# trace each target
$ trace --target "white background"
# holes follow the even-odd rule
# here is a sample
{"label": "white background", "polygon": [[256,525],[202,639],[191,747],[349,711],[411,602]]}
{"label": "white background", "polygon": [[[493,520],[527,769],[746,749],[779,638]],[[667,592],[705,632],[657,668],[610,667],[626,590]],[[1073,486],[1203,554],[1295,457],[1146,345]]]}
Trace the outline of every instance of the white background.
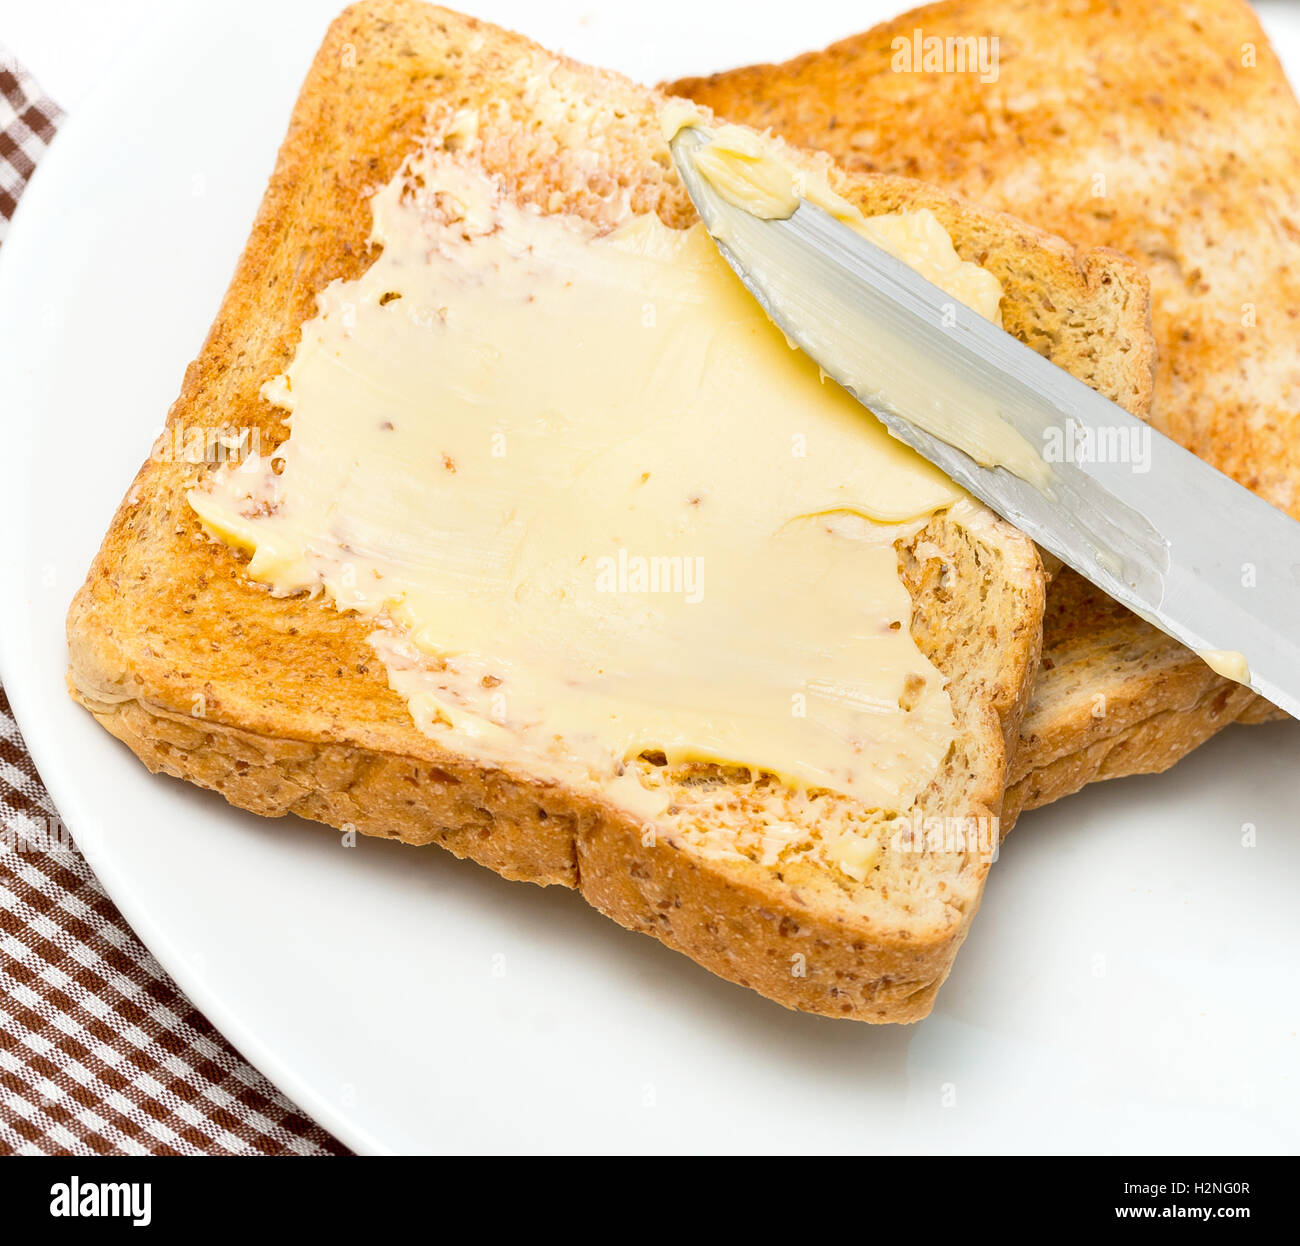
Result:
{"label": "white background", "polygon": [[[336,3],[2,2],[0,38],[73,115],[34,181],[0,257],[0,368],[18,379],[3,408],[10,455],[0,517],[8,534],[1,577],[4,679],[41,771],[95,867],[137,931],[220,1028],[321,1122],[359,1149],[1294,1151],[1299,1140],[1300,916],[1293,897],[1300,874],[1300,730],[1291,724],[1229,731],[1166,775],[1106,784],[1021,821],[993,872],[982,911],[932,1018],[915,1027],[875,1029],[787,1013],[590,912],[575,895],[514,885],[444,854],[371,841],[345,851],[334,833],[291,820],[272,823],[232,811],[218,798],[148,774],[62,695],[62,616],[114,508],[198,347],[240,250],[301,77]],[[794,54],[864,27],[900,6],[853,2],[733,6],[464,2],[568,53],[651,80]],[[1294,77],[1300,72],[1300,20],[1275,4],[1264,10]]]}

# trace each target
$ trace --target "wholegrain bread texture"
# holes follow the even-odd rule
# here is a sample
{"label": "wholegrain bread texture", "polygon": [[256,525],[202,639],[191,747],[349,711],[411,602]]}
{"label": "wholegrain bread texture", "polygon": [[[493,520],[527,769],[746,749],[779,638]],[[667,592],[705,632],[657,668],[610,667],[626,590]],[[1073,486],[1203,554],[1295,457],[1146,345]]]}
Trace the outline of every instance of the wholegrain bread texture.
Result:
{"label": "wholegrain bread texture", "polygon": [[[952,508],[897,546],[917,643],[948,679],[958,740],[914,811],[869,811],[832,792],[797,793],[770,775],[714,766],[666,766],[651,753],[632,761],[646,786],[670,787],[674,805],[650,828],[612,804],[596,784],[545,782],[476,760],[470,746],[450,748],[417,730],[366,639],[371,626],[305,597],[275,598],[245,575],[242,559],[205,535],[184,497],[211,467],[153,456],[133,482],[68,617],[71,693],[151,768],[221,792],[232,804],[272,817],[290,813],[414,844],[436,843],[511,878],[572,887],[624,926],[651,934],[715,972],[794,1008],[869,1021],[910,1021],[926,1014],[978,907],[990,856],[981,850],[892,852],[887,841],[902,817],[997,817],[1009,753],[1039,654],[1045,578],[1033,544],[980,507]],[[332,280],[355,278],[370,263],[368,199],[421,141],[452,140],[457,112],[473,108],[480,118],[473,156],[519,202],[613,228],[634,212],[654,212],[675,228],[695,220],[658,128],[659,94],[553,56],[518,36],[415,0],[366,0],[335,20],[306,80],[258,217],[220,312],[171,412],[163,442],[176,443],[176,431],[236,426],[254,430],[264,449],[285,437],[282,413],[260,397],[260,386],[287,367],[319,290]],[[833,184],[868,213],[925,203],[1024,264],[1005,304],[1011,318],[1049,330],[1040,285],[1060,302],[1114,299],[1103,262],[999,215],[965,208],[902,178],[851,178],[827,168]],[[797,817],[812,842],[828,827],[853,826],[881,846],[876,866],[859,881],[799,854],[765,867],[746,853],[709,860],[687,844],[693,826],[727,825],[742,846],[769,820]],[[1147,351],[1137,328],[1115,351]],[[1104,342],[1091,335],[1089,348],[1103,369]]]}
{"label": "wholegrain bread texture", "polygon": [[[1255,705],[1268,705],[1245,687],[1219,677],[1201,660],[1188,661],[1188,650],[1161,632],[1133,637],[1130,612],[1074,572],[1065,570],[1050,582],[1044,625],[1042,664],[1013,756],[1002,824],[1010,828],[1022,810],[1036,808],[1078,790],[1086,782],[1135,774],[1160,772]],[[1125,673],[1119,690],[1096,674],[1099,664]]]}
{"label": "wholegrain bread texture", "polygon": [[[848,170],[922,177],[973,201],[1012,212],[1081,246],[1117,249],[1138,262],[1150,283],[1159,364],[1149,417],[1154,426],[1284,510],[1300,518],[1300,172],[1300,109],[1257,19],[1242,0],[946,0],[782,65],[758,65],[670,86],[738,122],[774,128],[789,140],[828,152]],[[1067,572],[1051,586],[1043,663],[1018,741],[1004,821],[1098,779],[1163,770],[1235,718],[1258,722],[1278,711],[1209,670],[1195,655]],[[894,72],[895,54],[919,29],[925,37],[998,39],[997,79],[983,82],[979,73]]]}

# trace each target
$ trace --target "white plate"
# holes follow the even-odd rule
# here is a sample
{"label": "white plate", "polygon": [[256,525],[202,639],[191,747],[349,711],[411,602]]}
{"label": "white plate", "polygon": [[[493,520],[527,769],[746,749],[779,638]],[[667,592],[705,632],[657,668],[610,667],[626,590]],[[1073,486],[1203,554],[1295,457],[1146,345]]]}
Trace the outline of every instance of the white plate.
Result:
{"label": "white plate", "polygon": [[[251,220],[299,83],[335,3],[225,3],[176,8],[70,121],[37,175],[0,259],[0,343],[6,427],[4,678],[42,776],[100,877],[140,936],[219,1028],[296,1101],[353,1147],[364,1150],[1200,1151],[1293,1151],[1300,1138],[1297,779],[1300,727],[1234,728],[1166,776],[1108,784],[1023,820],[994,870],[983,911],[931,1018],[919,1026],[878,1030],[785,1012],[598,916],[572,894],[511,884],[448,855],[369,840],[347,850],[334,832],[296,820],[262,821],[175,781],[153,777],[64,696],[63,613],[215,310]],[[477,9],[575,54],[649,79],[792,53],[864,26],[895,5],[801,4],[798,33],[785,3],[735,25],[700,4],[658,4],[649,34],[637,7],[475,2]]]}

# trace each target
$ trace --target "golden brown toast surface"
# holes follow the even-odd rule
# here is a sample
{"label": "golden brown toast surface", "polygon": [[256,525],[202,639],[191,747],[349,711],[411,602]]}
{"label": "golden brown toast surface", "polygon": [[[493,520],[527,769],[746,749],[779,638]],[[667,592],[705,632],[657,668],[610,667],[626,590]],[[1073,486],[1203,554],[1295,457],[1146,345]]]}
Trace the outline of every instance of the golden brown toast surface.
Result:
{"label": "golden brown toast surface", "polygon": [[[1150,281],[1158,359],[1151,423],[1271,502],[1300,517],[1300,166],[1300,108],[1254,15],[1241,0],[947,0],[781,65],[761,65],[670,86],[739,122],[774,129],[791,141],[829,152],[850,170],[893,172],[927,179],[978,202],[1012,212],[1082,246],[1114,248],[1138,260]],[[1212,673],[1189,651],[1114,604],[1068,570],[1050,587],[1043,664],[1017,746],[1007,816],[1076,790],[1091,779],[1163,769],[1241,713],[1258,716],[1263,701]],[[895,52],[920,29],[925,36],[998,38],[997,80],[974,73],[894,72]]]}
{"label": "golden brown toast surface", "polygon": [[[641,823],[592,793],[490,767],[417,731],[365,638],[371,626],[304,597],[274,598],[245,575],[241,559],[205,535],[184,496],[209,467],[163,459],[146,463],[129,491],[69,616],[72,693],[152,768],[219,790],[234,804],[273,816],[290,812],[415,844],[438,843],[510,877],[571,886],[623,925],[652,934],[715,972],[796,1008],[872,1021],[911,1020],[927,1013],[977,907],[989,861],[979,853],[919,852],[862,885],[804,865],[774,871],[743,861],[703,861],[674,843],[671,824],[647,843]],[[659,96],[617,77],[558,59],[518,36],[414,0],[366,0],[333,24],[305,84],[249,242],[213,328],[169,416],[169,430],[245,426],[271,447],[285,435],[281,412],[259,396],[262,383],[285,369],[322,286],[358,275],[370,261],[368,195],[393,176],[404,156],[466,106],[480,113],[477,159],[519,202],[612,227],[639,210],[681,227],[695,219],[658,129]],[[1044,577],[1032,544],[991,515],[972,525],[939,514],[898,556],[913,603],[912,635],[949,681],[960,738],[919,807],[921,814],[997,815],[1007,764],[1039,650]],[[1005,216],[964,206],[933,188],[895,177],[850,177],[809,156],[866,213],[927,205],[942,217],[963,255],[996,257],[1006,282],[1005,319],[1088,380],[1138,407],[1144,402],[1152,365],[1144,282],[1130,264],[1111,253],[1082,252]],[[784,814],[788,798],[770,776],[741,776],[717,767],[666,768],[639,757],[647,782],[672,785],[683,818],[706,810],[744,821]],[[826,793],[821,808],[835,814],[844,798]]]}

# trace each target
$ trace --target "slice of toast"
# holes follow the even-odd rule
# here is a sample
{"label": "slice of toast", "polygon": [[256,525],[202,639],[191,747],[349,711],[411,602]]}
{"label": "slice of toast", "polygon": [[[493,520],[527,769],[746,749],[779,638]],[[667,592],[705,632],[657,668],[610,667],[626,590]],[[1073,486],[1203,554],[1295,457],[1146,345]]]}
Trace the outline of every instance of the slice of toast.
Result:
{"label": "slice of toast", "polygon": [[[914,809],[866,811],[835,792],[794,792],[770,775],[721,766],[669,765],[649,752],[630,761],[646,785],[670,788],[675,803],[655,832],[598,795],[481,761],[468,738],[451,748],[418,730],[367,640],[372,625],[306,597],[274,597],[247,576],[241,558],[205,535],[185,496],[210,468],[155,454],[137,476],[69,613],[70,691],[150,767],[221,792],[232,804],[272,817],[289,813],[413,844],[437,843],[512,878],[573,887],[622,925],[651,934],[717,973],[794,1008],[869,1021],[908,1021],[926,1015],[977,908],[990,861],[986,850],[893,850],[889,836],[901,817],[995,817],[1001,806],[1007,760],[1038,658],[1045,578],[1033,544],[987,511],[968,504],[937,515],[898,551],[900,574],[913,601],[912,633],[921,651],[945,674],[958,740]],[[678,229],[695,219],[658,128],[663,95],[557,57],[516,35],[416,0],[365,0],[335,20],[308,75],[248,244],[201,355],[190,367],[163,434],[239,426],[273,447],[286,435],[281,412],[259,394],[264,382],[284,371],[325,284],[357,277],[370,263],[368,198],[422,141],[435,141],[461,109],[479,114],[475,159],[517,202],[612,229],[635,212],[651,212]],[[1081,251],[1000,214],[966,207],[930,187],[895,177],[847,177],[821,156],[790,154],[869,214],[927,205],[941,215],[964,254],[996,255],[1005,277],[1004,316],[1027,336],[1051,345],[1077,374],[1138,406],[1146,399],[1151,357],[1143,280],[1114,255]],[[824,825],[848,819],[878,838],[879,858],[862,880],[800,858],[771,867],[745,858],[705,859],[676,838],[682,824],[709,823],[744,836],[772,820],[798,818],[812,840]]]}
{"label": "slice of toast", "polygon": [[[945,0],[783,65],[758,65],[670,86],[740,123],[773,127],[791,141],[826,151],[852,171],[889,172],[924,178],[980,203],[1010,211],[1083,246],[1115,248],[1139,260],[1150,281],[1159,361],[1151,422],[1279,507],[1300,517],[1300,398],[1294,337],[1300,302],[1300,108],[1257,20],[1243,0],[1161,0],[1136,6],[1055,0]],[[1247,690],[1216,675],[1192,653],[1066,571],[1050,587],[1043,662],[1015,753],[1004,821],[1099,779],[1164,769],[1234,719],[1257,720],[1277,711]],[[921,37],[998,39],[997,72],[895,72],[896,56]]]}

